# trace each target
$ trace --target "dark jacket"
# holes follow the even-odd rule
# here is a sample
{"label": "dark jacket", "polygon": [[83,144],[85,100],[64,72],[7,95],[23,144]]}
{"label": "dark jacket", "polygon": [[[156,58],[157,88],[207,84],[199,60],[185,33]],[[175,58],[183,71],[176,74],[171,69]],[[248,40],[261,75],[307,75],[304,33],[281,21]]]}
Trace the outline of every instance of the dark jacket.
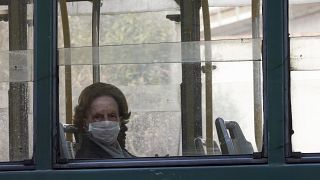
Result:
{"label": "dark jacket", "polygon": [[[108,159],[113,158],[112,156],[97,144],[88,137],[88,134],[83,134],[81,137],[81,144],[79,149],[76,153],[75,158],[78,159]],[[123,152],[128,154],[133,157],[127,150],[122,148],[122,150]]]}

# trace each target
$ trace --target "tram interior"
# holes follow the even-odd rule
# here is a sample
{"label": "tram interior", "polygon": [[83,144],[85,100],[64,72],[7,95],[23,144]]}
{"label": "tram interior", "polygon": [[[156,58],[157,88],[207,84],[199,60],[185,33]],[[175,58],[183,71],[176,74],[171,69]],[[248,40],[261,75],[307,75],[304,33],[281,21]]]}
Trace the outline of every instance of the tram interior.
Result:
{"label": "tram interior", "polygon": [[[60,0],[57,9],[58,31],[57,37],[58,49],[58,119],[57,126],[60,134],[56,137],[60,143],[55,147],[62,158],[73,159],[77,141],[77,131],[73,125],[73,115],[80,93],[86,86],[98,81],[115,85],[123,91],[127,99],[131,116],[127,125],[126,147],[129,152],[138,157],[163,157],[250,154],[263,151],[263,87],[262,64],[262,9],[260,1],[241,1],[235,0],[228,2],[221,0],[213,1],[209,0],[208,17],[211,37],[206,36],[205,23],[206,18],[203,7],[199,9],[199,40],[186,41],[181,38],[182,24],[183,18],[180,12],[180,1],[170,0],[133,0],[126,2],[119,2],[115,0],[71,1]],[[23,47],[14,47],[16,40],[10,31],[18,28],[8,22],[8,11],[15,11],[0,0],[0,63],[3,68],[0,72],[0,161],[17,161],[32,158],[33,150],[33,21],[33,8],[32,1],[26,1],[23,7],[12,3],[12,8],[21,8],[26,10],[23,18],[10,18],[21,22],[19,28],[25,27]],[[319,42],[319,23],[311,23],[320,16],[320,2],[301,2],[297,0],[291,0],[290,12],[291,70],[292,119],[295,132],[293,136],[293,149],[302,152],[317,152],[320,147],[318,143],[309,144],[304,138],[317,136],[317,104],[320,100],[318,83],[320,78],[319,65],[315,60],[319,55],[317,50],[320,46]],[[253,16],[253,11],[259,12]],[[303,22],[309,26],[302,26]]]}

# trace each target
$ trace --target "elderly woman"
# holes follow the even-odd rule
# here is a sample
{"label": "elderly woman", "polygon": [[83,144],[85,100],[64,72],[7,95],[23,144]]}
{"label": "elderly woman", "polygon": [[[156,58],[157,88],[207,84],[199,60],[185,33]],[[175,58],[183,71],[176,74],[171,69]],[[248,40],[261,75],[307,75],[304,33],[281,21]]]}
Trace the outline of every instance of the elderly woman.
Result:
{"label": "elderly woman", "polygon": [[78,104],[75,109],[74,122],[79,131],[80,137],[80,147],[76,154],[76,158],[87,159],[124,158],[134,157],[125,149],[125,141],[127,128],[125,124],[127,123],[130,116],[126,99],[122,91],[113,85],[104,83],[94,83],[83,90],[79,97]]}

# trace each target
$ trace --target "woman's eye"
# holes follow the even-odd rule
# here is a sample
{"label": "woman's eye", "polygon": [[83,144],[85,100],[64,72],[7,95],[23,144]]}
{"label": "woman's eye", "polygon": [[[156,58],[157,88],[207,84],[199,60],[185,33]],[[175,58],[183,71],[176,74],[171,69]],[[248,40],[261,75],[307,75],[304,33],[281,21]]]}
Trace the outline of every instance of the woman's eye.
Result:
{"label": "woman's eye", "polygon": [[98,121],[103,119],[104,118],[103,115],[98,115],[100,114],[96,115],[92,118],[96,121]]}
{"label": "woman's eye", "polygon": [[109,117],[111,120],[117,120],[117,118],[116,114],[110,114]]}

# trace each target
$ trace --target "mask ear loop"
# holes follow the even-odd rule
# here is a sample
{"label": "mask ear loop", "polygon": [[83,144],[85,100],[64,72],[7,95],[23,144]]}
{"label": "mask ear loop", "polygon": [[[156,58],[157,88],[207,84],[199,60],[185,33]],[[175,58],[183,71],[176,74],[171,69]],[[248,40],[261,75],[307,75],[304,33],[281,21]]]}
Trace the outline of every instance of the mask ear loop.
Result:
{"label": "mask ear loop", "polygon": [[84,121],[83,128],[85,131],[86,132],[90,131],[89,130],[89,126],[88,117],[87,119],[90,110],[91,108],[89,107],[91,106],[87,107],[87,109],[85,113],[84,120],[83,118]]}
{"label": "mask ear loop", "polygon": [[84,119],[83,129],[87,132],[89,131],[89,124],[87,120],[87,118]]}

